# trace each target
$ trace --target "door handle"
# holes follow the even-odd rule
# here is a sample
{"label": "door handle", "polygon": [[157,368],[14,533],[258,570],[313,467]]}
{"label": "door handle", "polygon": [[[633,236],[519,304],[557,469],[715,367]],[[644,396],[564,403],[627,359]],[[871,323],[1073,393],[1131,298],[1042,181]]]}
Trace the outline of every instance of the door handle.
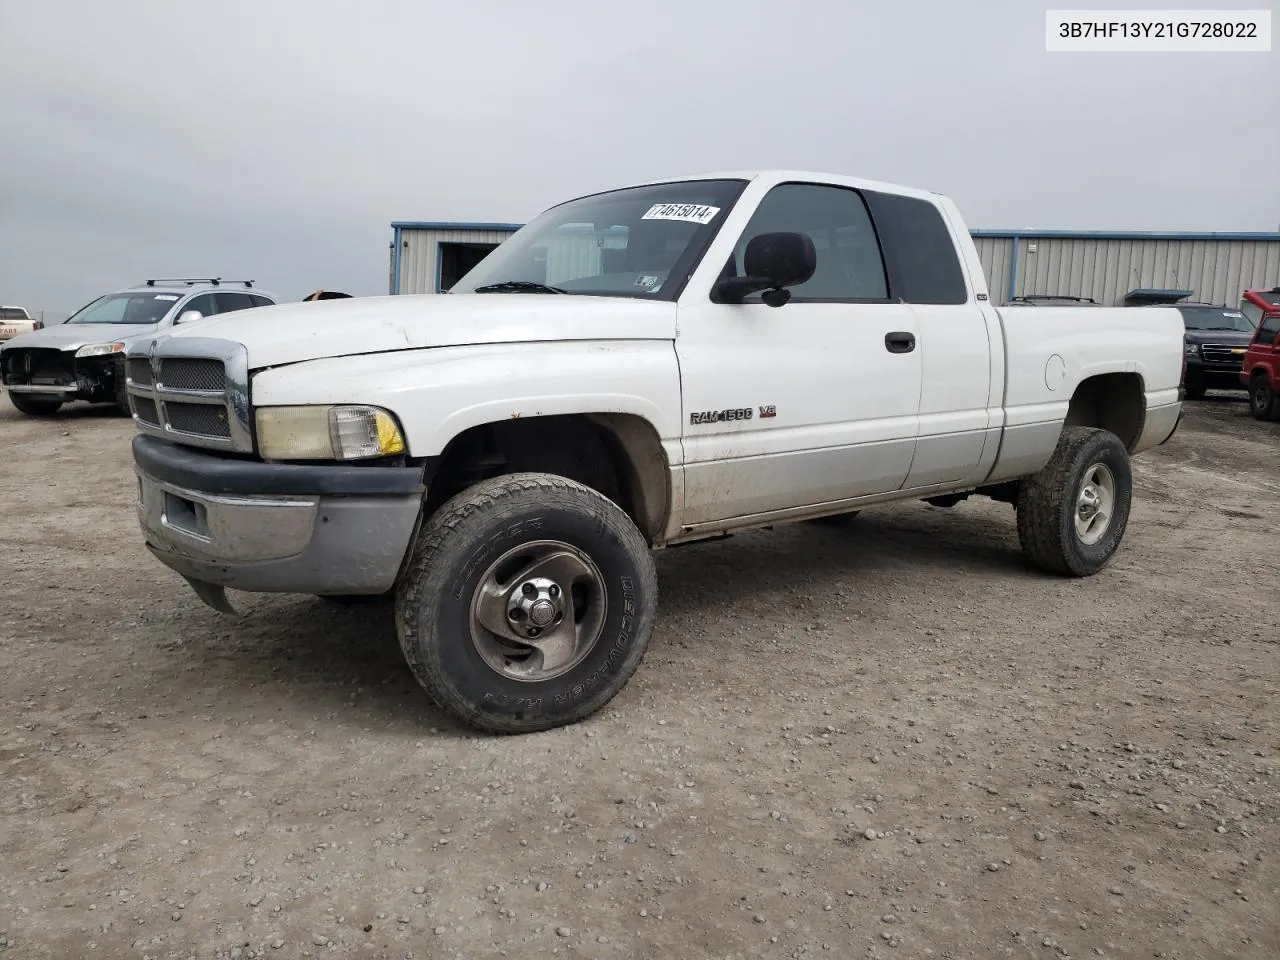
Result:
{"label": "door handle", "polygon": [[915,336],[909,332],[890,332],[885,335],[885,344],[890,353],[909,353],[915,349],[916,341]]}

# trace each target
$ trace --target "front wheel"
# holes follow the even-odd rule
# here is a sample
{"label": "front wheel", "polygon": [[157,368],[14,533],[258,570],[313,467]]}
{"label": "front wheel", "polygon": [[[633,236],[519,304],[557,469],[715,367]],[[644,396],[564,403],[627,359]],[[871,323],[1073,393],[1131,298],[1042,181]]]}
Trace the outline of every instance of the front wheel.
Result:
{"label": "front wheel", "polygon": [[45,416],[53,414],[62,406],[63,402],[60,398],[42,395],[26,394],[9,392],[9,398],[15,408],[26,415],[39,416]]}
{"label": "front wheel", "polygon": [[483,481],[451,498],[423,525],[409,565],[396,590],[396,623],[402,650],[417,680],[436,704],[467,724],[495,733],[530,733],[576,722],[599,710],[624,687],[641,662],[652,631],[657,599],[656,573],[651,548],[628,516],[610,500],[578,482],[545,473],[518,473]]}
{"label": "front wheel", "polygon": [[1273,391],[1265,375],[1258,375],[1253,378],[1250,387],[1250,407],[1252,416],[1259,421],[1280,420],[1280,395]]}
{"label": "front wheel", "polygon": [[1021,548],[1034,565],[1048,572],[1075,577],[1089,576],[1104,568],[1119,547],[1128,522],[1132,495],[1132,477],[1128,451],[1116,435],[1103,429],[1065,426],[1051,460],[1038,473],[1021,482],[1017,502],[1017,524]]}
{"label": "front wheel", "polygon": [[1203,400],[1206,394],[1206,388],[1202,385],[1187,385],[1184,389],[1186,399],[1192,401],[1198,401]]}

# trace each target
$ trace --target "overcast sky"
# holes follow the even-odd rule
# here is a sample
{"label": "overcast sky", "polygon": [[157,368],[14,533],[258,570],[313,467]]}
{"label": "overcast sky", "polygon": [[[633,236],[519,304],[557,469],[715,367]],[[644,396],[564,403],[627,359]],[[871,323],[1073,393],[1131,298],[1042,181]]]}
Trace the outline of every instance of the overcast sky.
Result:
{"label": "overcast sky", "polygon": [[[893,5],[837,0],[646,0],[642,3],[488,0],[443,5],[424,0],[183,0],[0,0],[0,301],[64,315],[103,292],[153,276],[245,276],[289,300],[321,287],[361,294],[386,293],[391,220],[434,219],[524,221],[552,203],[592,190],[670,175],[766,166],[828,170],[934,189],[952,195],[972,227],[1280,230],[1280,54],[1046,54],[1044,7],[1026,0],[898,0]],[[1200,0],[1189,8],[1275,7],[1275,0],[1227,3]]]}

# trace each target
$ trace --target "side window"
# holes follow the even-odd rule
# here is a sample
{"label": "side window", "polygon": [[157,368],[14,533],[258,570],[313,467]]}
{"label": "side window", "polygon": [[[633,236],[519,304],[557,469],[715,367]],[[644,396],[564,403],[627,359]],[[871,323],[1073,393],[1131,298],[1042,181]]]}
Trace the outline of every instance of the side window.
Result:
{"label": "side window", "polygon": [[1280,335],[1280,316],[1274,316],[1265,319],[1259,328],[1257,339],[1258,344],[1274,345]]}
{"label": "side window", "polygon": [[867,200],[884,245],[893,294],[909,303],[926,304],[963,304],[968,300],[965,279],[954,243],[938,208],[928,201],[894,194],[868,192]]}
{"label": "side window", "polygon": [[252,302],[254,307],[258,307],[274,305],[274,301],[264,296],[250,293],[249,298]]}
{"label": "side window", "polygon": [[[805,233],[812,239],[816,254],[816,269],[810,280],[790,288],[794,302],[885,300],[888,295],[888,285],[879,243],[864,201],[857,191],[838,187],[795,183],[778,185],[767,194],[751,218],[726,269],[727,275],[742,275],[744,251],[751,238],[764,233],[781,231]],[[747,298],[746,302],[758,301],[759,293]]]}
{"label": "side window", "polygon": [[197,310],[205,317],[213,316],[217,311],[215,305],[214,294],[208,293],[197,296],[189,301],[181,307],[178,316],[190,310]]}
{"label": "side window", "polygon": [[255,306],[252,299],[248,294],[236,292],[220,292],[215,295],[219,315],[220,314],[234,312],[239,310],[250,309]]}

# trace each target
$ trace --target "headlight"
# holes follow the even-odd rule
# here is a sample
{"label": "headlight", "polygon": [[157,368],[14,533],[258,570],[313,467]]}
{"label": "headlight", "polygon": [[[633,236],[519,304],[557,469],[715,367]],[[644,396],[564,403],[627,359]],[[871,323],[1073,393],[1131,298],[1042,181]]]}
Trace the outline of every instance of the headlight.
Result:
{"label": "headlight", "polygon": [[76,351],[75,358],[83,358],[100,356],[123,352],[125,348],[125,344],[120,342],[93,344],[83,346]]}
{"label": "headlight", "polygon": [[406,444],[395,418],[386,410],[370,406],[316,406],[264,407],[256,411],[258,451],[267,460],[347,460],[382,456],[404,452]]}
{"label": "headlight", "polygon": [[1199,345],[1194,343],[1186,343],[1184,350],[1186,356],[1191,357],[1195,357],[1199,355]]}

